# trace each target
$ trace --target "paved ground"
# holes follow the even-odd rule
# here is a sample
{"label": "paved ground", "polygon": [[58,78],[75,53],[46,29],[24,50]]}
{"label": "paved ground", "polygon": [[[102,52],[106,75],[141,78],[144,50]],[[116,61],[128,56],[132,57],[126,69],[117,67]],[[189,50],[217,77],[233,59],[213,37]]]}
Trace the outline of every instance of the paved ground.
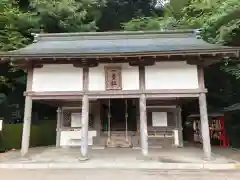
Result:
{"label": "paved ground", "polygon": [[45,180],[100,180],[98,179],[107,180],[131,180],[135,179],[142,180],[154,180],[158,179],[165,180],[238,180],[240,176],[240,171],[172,171],[146,170],[142,171],[136,170],[101,170],[96,170],[0,170],[0,179],[3,180]]}
{"label": "paved ground", "polygon": [[[153,149],[149,149],[149,158],[143,158],[142,154],[140,149],[111,148],[90,150],[90,161],[87,162],[95,164],[99,162],[101,165],[103,162],[114,163],[142,163],[143,160],[154,163],[208,163],[216,164],[225,163],[236,163],[236,159],[229,159],[226,153],[221,157],[221,152],[212,155],[213,157],[211,161],[206,161],[203,156],[203,152],[202,149],[194,147],[187,147],[183,148],[167,148]],[[50,147],[42,147],[40,148],[31,148],[27,158],[28,159],[24,158],[24,162],[28,162],[51,163],[55,162],[56,163],[63,162],[74,163],[79,162],[80,156],[80,152],[78,148],[70,148],[70,149]],[[19,156],[21,155],[19,151],[14,151],[6,153],[0,155],[0,162],[9,162],[13,163],[22,162],[23,158]],[[228,154],[232,154],[229,151]]]}

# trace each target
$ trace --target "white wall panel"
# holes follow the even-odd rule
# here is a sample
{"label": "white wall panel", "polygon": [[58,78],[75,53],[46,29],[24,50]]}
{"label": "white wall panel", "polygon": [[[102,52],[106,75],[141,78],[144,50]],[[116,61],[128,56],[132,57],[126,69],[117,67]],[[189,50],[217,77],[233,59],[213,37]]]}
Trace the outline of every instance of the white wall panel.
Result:
{"label": "white wall panel", "polygon": [[139,71],[138,67],[134,67],[130,66],[128,64],[122,67],[122,89],[125,90],[138,90],[139,88]]}
{"label": "white wall panel", "polygon": [[56,64],[52,65],[45,65],[41,68],[35,68],[33,72],[33,83],[32,90],[37,92],[50,91],[82,91],[82,87],[83,81],[82,83],[83,77],[82,68],[77,68],[75,67],[71,64]]}
{"label": "white wall panel", "polygon": [[96,67],[90,68],[89,69],[89,91],[104,91],[105,89],[105,74],[104,67],[101,65]]}
{"label": "white wall panel", "polygon": [[167,127],[168,125],[167,112],[152,112],[152,126],[155,127]]}
{"label": "white wall panel", "polygon": [[[81,146],[81,137],[82,135],[81,130],[68,131],[66,130],[67,131],[62,130],[61,132],[60,139],[60,146],[64,147],[71,146]],[[96,137],[97,135],[96,131],[88,131],[88,145],[93,145],[93,137]]]}
{"label": "white wall panel", "polygon": [[149,66],[145,68],[145,81],[146,89],[150,89],[154,90],[161,89],[194,89],[198,88],[198,79],[197,66],[195,65],[190,65],[185,62],[160,62],[158,63],[157,63],[153,66]]}

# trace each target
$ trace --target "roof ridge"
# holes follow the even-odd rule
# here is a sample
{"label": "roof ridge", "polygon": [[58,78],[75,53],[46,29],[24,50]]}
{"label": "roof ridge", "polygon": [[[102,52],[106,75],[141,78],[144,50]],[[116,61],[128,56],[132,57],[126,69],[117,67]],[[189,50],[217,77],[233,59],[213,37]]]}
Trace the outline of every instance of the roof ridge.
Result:
{"label": "roof ridge", "polygon": [[149,35],[156,36],[161,35],[165,36],[170,35],[180,35],[196,37],[196,30],[189,29],[187,30],[176,30],[156,31],[119,31],[99,32],[85,32],[65,33],[43,33],[38,34],[32,33],[32,34],[34,37],[34,42],[36,42],[42,40],[46,38],[58,38],[60,41],[60,38],[64,38],[79,37],[79,38],[83,37],[87,38],[86,37],[96,38],[94,37],[100,38],[114,36],[118,37],[125,36],[141,36],[141,35],[145,36]]}
{"label": "roof ridge", "polygon": [[44,36],[61,36],[70,35],[74,36],[89,35],[109,35],[107,34],[114,35],[120,35],[143,34],[170,34],[175,33],[173,34],[186,33],[193,33],[193,34],[197,31],[194,29],[180,29],[178,30],[168,30],[150,31],[114,31],[96,32],[81,32],[59,33],[31,33],[34,35],[38,35],[39,37]]}

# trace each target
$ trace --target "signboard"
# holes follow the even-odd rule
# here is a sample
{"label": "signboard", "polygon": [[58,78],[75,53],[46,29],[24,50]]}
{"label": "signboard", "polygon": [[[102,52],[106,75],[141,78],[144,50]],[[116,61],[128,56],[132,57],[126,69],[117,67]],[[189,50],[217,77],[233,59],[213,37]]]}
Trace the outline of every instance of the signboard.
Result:
{"label": "signboard", "polygon": [[167,127],[168,123],[167,125],[167,112],[152,112],[152,126],[155,127]]}
{"label": "signboard", "polygon": [[71,113],[71,127],[76,128],[78,128],[82,126],[81,115],[82,117],[81,113]]}

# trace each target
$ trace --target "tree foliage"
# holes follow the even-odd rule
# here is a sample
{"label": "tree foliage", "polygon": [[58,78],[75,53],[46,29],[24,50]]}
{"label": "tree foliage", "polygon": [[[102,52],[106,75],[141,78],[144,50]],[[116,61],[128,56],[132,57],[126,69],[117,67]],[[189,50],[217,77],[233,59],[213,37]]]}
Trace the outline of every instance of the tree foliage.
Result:
{"label": "tree foliage", "polygon": [[[212,43],[217,43],[236,46],[240,45],[240,0],[168,0],[134,0],[136,1],[128,0],[54,0],[50,1],[44,0],[0,0],[0,51],[6,51],[20,48],[31,42],[32,38],[31,33],[36,32],[56,33],[61,32],[101,31],[126,30],[132,31],[139,30],[155,30],[201,28],[202,36],[204,39]],[[217,96],[220,103],[226,103],[228,98],[229,101],[240,99],[236,97],[238,93],[232,93],[238,84],[238,80],[229,78],[233,74],[240,79],[240,66],[233,64],[226,65],[222,64],[207,69],[206,74],[206,80],[208,84],[210,92],[217,92],[211,96],[216,100]],[[5,66],[9,70],[0,74],[0,92],[2,86],[11,87],[16,76],[21,76],[24,74],[15,71],[11,72],[11,66]],[[216,77],[223,81],[216,84],[212,77]],[[164,4],[158,2],[169,2]]]}
{"label": "tree foliage", "polygon": [[[171,0],[170,3],[165,6],[165,18],[159,18],[153,17],[146,19],[149,20],[143,24],[149,25],[143,29],[151,29],[151,23],[159,24],[160,29],[195,29],[202,28],[202,35],[204,39],[212,43],[218,43],[230,45],[240,45],[238,38],[240,38],[240,0],[180,0]],[[134,26],[136,28],[135,30],[140,30],[141,18],[137,18],[139,19],[134,19],[124,24],[123,27],[127,30],[134,30]],[[157,26],[153,26],[155,30]]]}
{"label": "tree foliage", "polygon": [[70,32],[93,31],[97,31],[96,22],[100,17],[100,11],[105,2],[102,0],[56,0],[52,1],[44,0],[38,1],[40,0],[32,0],[30,6],[33,10],[33,11],[37,13],[37,18],[41,29],[45,32],[53,33],[64,32]]}
{"label": "tree foliage", "polygon": [[[126,30],[155,30],[178,29],[201,29],[201,35],[207,42],[235,46],[240,46],[240,0],[171,0],[164,8],[164,17],[156,17],[140,18],[134,19],[124,24],[123,27]],[[210,103],[216,107],[226,106],[240,101],[240,92],[238,91],[240,84],[240,66],[233,63],[226,64],[225,62],[221,64],[217,64],[206,69],[206,85],[209,90],[208,97]]]}
{"label": "tree foliage", "polygon": [[156,9],[155,6],[158,0],[111,0],[107,0],[106,6],[101,11],[102,15],[97,24],[99,28],[100,31],[109,31],[122,30],[122,23],[127,22],[133,19],[141,17],[150,17],[154,15],[162,16],[162,9]]}
{"label": "tree foliage", "polygon": [[23,12],[20,10],[15,2],[10,0],[1,0],[0,3],[0,51],[4,51],[17,49],[23,46],[27,43],[28,39],[27,35],[31,29],[31,28],[34,23],[31,13],[27,12]]}
{"label": "tree foliage", "polygon": [[[0,0],[0,51],[6,51],[18,49],[25,46],[32,41],[31,33],[36,32],[46,32],[50,33],[67,32],[96,31],[97,29],[96,22],[100,17],[100,11],[105,2],[104,0],[55,0],[51,1],[43,0]],[[5,74],[1,74],[0,79],[0,91],[8,87],[12,87],[14,83],[14,78],[16,74],[22,76],[25,74],[21,73],[12,67],[7,65],[8,70]]]}

